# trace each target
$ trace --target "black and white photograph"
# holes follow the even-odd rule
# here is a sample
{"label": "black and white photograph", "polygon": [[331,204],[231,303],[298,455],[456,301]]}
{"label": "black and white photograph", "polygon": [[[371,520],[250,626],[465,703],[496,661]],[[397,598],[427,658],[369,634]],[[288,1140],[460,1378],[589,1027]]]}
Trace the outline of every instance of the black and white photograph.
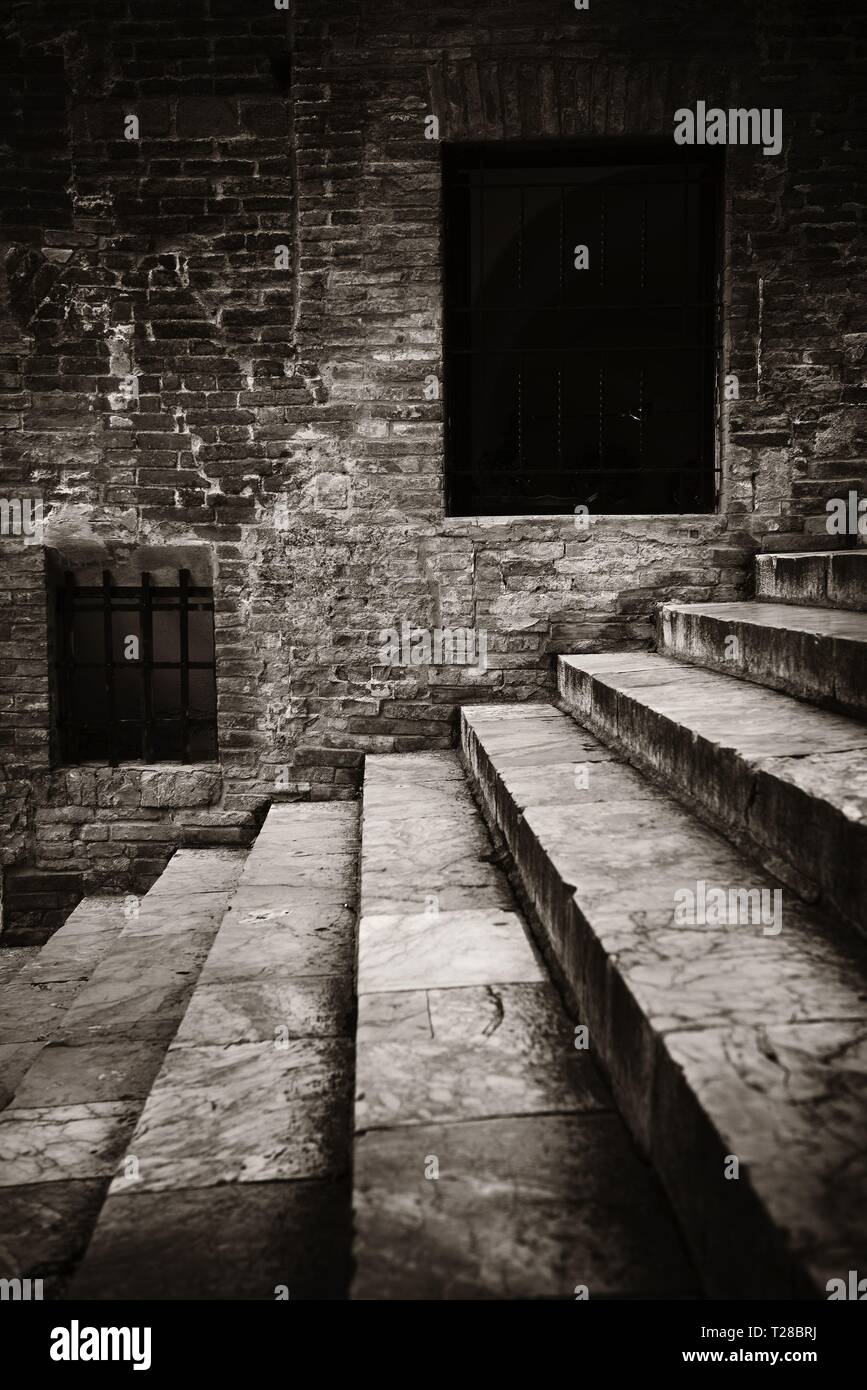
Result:
{"label": "black and white photograph", "polygon": [[[250,1325],[302,1336],[307,1304],[561,1302],[572,1343],[643,1358],[639,1326],[670,1338],[659,1370],[697,1362],[824,1363],[854,1315],[823,1306],[867,1298],[867,8],[850,0],[0,0],[0,1327],[50,1379],[113,1360],[169,1383],[171,1331],[209,1305],[209,1327]],[[372,1316],[349,1307],[330,1313],[337,1342]]]}

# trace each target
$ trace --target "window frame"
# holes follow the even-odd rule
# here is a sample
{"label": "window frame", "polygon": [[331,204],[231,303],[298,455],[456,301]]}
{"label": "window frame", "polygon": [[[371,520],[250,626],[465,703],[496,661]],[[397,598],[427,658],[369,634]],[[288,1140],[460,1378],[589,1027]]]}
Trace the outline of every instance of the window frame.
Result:
{"label": "window frame", "polygon": [[[522,516],[553,520],[574,513],[574,504],[553,510],[520,511],[508,506],[497,511],[460,504],[460,475],[470,479],[471,471],[461,430],[456,423],[456,358],[461,355],[452,342],[454,259],[467,253],[467,243],[454,240],[454,197],[460,174],[473,167],[481,170],[558,167],[566,164],[608,166],[635,164],[703,165],[706,171],[705,202],[701,211],[703,234],[709,241],[704,266],[709,296],[699,305],[707,314],[700,406],[697,411],[702,461],[696,471],[704,475],[708,505],[671,511],[628,509],[612,512],[600,507],[597,516],[636,516],[709,517],[719,514],[724,486],[721,455],[723,366],[726,347],[724,320],[725,211],[725,150],[712,147],[682,148],[658,139],[615,138],[589,140],[569,140],[461,142],[444,140],[441,145],[442,311],[444,510],[446,518]],[[464,421],[463,434],[470,432]]]}
{"label": "window frame", "polygon": [[[140,584],[115,584],[110,568],[105,568],[101,585],[77,584],[75,571],[67,568],[55,588],[53,657],[54,703],[52,729],[56,766],[187,765],[213,764],[219,758],[216,671],[216,638],[213,624],[214,596],[212,587],[192,584],[189,569],[178,569],[178,585],[155,585],[148,570],[139,572]],[[112,616],[125,612],[137,614],[140,640],[141,718],[130,718],[117,713],[115,672],[128,669],[128,662],[117,658]],[[91,721],[79,717],[75,689],[75,672],[84,668],[104,672],[107,716]],[[85,612],[102,614],[102,660],[83,661],[75,658],[75,616]],[[176,717],[154,715],[153,674],[162,670],[179,672],[180,712]],[[154,613],[178,613],[178,661],[154,661]],[[190,673],[210,670],[213,678],[213,714],[203,716],[190,713]],[[211,660],[190,659],[189,613],[209,612]],[[179,728],[181,745],[178,756],[154,755],[155,736],[160,728]],[[123,726],[139,728],[140,757],[121,756],[118,747]],[[81,756],[81,737],[95,731],[104,733],[106,746],[103,756]],[[208,753],[197,756],[190,748],[191,733],[201,727],[213,735]]]}

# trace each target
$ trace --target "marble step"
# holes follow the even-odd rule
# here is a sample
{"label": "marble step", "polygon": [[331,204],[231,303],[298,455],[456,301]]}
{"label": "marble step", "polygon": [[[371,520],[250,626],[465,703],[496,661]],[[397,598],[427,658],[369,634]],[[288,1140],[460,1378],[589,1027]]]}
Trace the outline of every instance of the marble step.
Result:
{"label": "marble step", "polygon": [[860,718],[867,718],[867,613],[765,602],[755,603],[662,604],[658,620],[659,652],[834,708]]}
{"label": "marble step", "polygon": [[104,1299],[332,1299],[344,1297],[349,1277],[349,1183],[358,807],[353,803],[293,803],[272,807],[252,848],[185,1010],[183,1021],[167,1051],[119,1164],[69,1296]]}
{"label": "marble step", "polygon": [[756,598],[761,601],[829,607],[852,610],[867,611],[867,548],[857,550],[756,555]]}
{"label": "marble step", "polygon": [[[79,942],[67,933],[80,909],[52,936],[36,962],[43,975],[36,988],[47,998],[48,1019],[34,1009],[36,1049],[0,1119],[0,1247],[3,1277],[43,1277],[49,1297],[61,1294],[90,1234],[110,1178],[122,1155],[168,1044],[177,1027],[244,860],[243,850],[205,849],[179,850],[142,900],[114,899],[105,908],[109,946],[71,996],[63,997],[64,973],[75,968]],[[40,967],[52,950],[57,966]]]}
{"label": "marble step", "polygon": [[[466,706],[460,715],[463,754],[489,821],[502,833],[562,976],[569,986],[630,1128],[664,1183],[710,1297],[743,1299],[824,1297],[827,1280],[867,1266],[867,1157],[863,1142],[867,1117],[867,947],[854,935],[844,935],[577,723],[551,706]],[[713,888],[780,891],[782,929],[775,933],[773,911],[760,923],[701,923],[701,894]]]}
{"label": "marble step", "polygon": [[109,896],[91,896],[82,900],[58,930],[40,947],[8,948],[9,957],[23,957],[19,967],[0,986],[0,1110],[9,1104],[21,1080],[37,1056],[56,1034],[69,1007],[113,944],[125,924],[125,913],[136,900]]}
{"label": "marble step", "polygon": [[3,945],[0,936],[0,991],[27,964],[37,957],[41,948],[37,945],[15,945],[11,946]]}
{"label": "marble step", "polygon": [[744,845],[788,885],[861,931],[867,928],[867,724],[725,675],[697,668],[652,652],[559,657],[557,678],[562,698],[578,720],[640,767],[655,774],[722,831]]}
{"label": "marble step", "polygon": [[697,1284],[667,1203],[631,1140],[589,1051],[583,1047],[535,948],[474,802],[455,752],[367,756],[363,800],[353,1183],[355,1300],[550,1299],[696,1296]]}

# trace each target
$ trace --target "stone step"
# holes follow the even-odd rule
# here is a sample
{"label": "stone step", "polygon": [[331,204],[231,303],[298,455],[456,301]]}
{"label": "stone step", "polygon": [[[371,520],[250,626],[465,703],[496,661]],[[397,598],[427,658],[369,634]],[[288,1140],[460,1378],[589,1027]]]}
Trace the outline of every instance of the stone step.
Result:
{"label": "stone step", "polygon": [[867,613],[763,602],[755,603],[663,604],[658,625],[660,653],[758,683],[863,718],[867,717]]}
{"label": "stone step", "polygon": [[867,549],[787,554],[765,554],[756,556],[756,599],[763,601],[867,611]]}
{"label": "stone step", "polygon": [[697,1285],[665,1199],[636,1151],[588,1050],[575,1046],[579,1039],[532,943],[454,752],[368,756],[365,762],[361,872],[363,912],[359,929],[354,1176],[354,1299],[425,1299],[574,1298],[585,1288],[591,1298],[695,1296]]}
{"label": "stone step", "polygon": [[[867,1046],[863,1013],[867,999],[867,950],[857,937],[834,933],[829,923],[566,715],[550,706],[465,706],[461,715],[463,753],[489,820],[502,833],[562,975],[570,987],[630,1128],[665,1184],[710,1297],[749,1299],[824,1297],[827,1280],[867,1266],[867,1159],[863,1142],[867,1117]],[[764,925],[704,925],[688,920],[689,893],[699,905],[702,882],[708,888],[763,889],[782,892],[782,928],[776,935],[770,911]]]}
{"label": "stone step", "polygon": [[652,652],[559,657],[558,682],[561,696],[576,718],[642,769],[649,770],[722,831],[743,845],[802,896],[813,898],[860,930],[867,928],[867,727],[858,721],[712,671],[698,669]]}
{"label": "stone step", "polygon": [[[218,849],[179,850],[144,899],[112,899],[104,910],[111,924],[108,950],[69,995],[65,974],[76,967],[79,945],[69,926],[80,920],[82,941],[90,935],[76,911],[46,945],[36,962],[41,978],[36,987],[48,1002],[34,1011],[35,1050],[0,1120],[0,1250],[4,1277],[43,1277],[50,1297],[61,1294],[90,1234],[111,1175],[129,1137],[167,1047],[177,1027],[244,860],[243,851]],[[125,913],[120,931],[118,911]]]}
{"label": "stone step", "polygon": [[125,924],[125,913],[137,899],[123,899],[116,896],[93,896],[82,900],[58,930],[40,947],[5,948],[0,955],[24,956],[20,966],[0,987],[0,1110],[10,1103],[21,1080],[37,1056],[56,1034],[69,1007],[113,944]]}
{"label": "stone step", "polygon": [[0,991],[17,975],[22,968],[37,957],[41,948],[37,945],[4,945],[0,937]]}
{"label": "stone step", "polygon": [[349,1179],[358,808],[353,802],[273,806],[253,847],[190,998],[183,1022],[168,1050],[112,1182],[91,1241],[70,1291],[70,1297],[126,1299],[330,1299],[345,1297],[349,1276]]}

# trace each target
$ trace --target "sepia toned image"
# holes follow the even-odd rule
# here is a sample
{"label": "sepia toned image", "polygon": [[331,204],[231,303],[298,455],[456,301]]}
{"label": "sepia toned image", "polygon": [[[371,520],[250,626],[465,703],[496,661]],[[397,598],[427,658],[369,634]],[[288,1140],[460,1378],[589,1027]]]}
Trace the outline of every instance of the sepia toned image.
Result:
{"label": "sepia toned image", "polygon": [[856,0],[755,0],[700,6],[681,0],[430,0],[4,0],[0,12],[0,1296],[0,1322],[20,1303],[53,1305],[51,1362],[121,1360],[158,1372],[159,1305],[241,1303],[576,1302],[568,1327],[601,1327],[599,1305],[653,1305],[677,1352],[724,1346],[716,1360],[816,1361],[817,1305],[867,1300],[867,171],[867,12]]}

